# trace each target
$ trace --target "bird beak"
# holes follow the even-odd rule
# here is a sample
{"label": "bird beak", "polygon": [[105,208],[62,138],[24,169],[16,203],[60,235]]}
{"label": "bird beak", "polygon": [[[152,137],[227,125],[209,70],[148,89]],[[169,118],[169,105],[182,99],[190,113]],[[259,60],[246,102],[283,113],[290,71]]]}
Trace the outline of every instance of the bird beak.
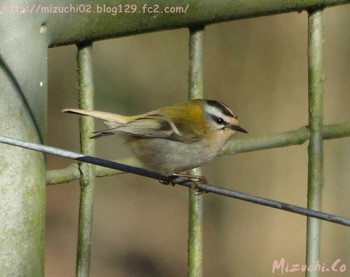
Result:
{"label": "bird beak", "polygon": [[238,125],[231,125],[231,129],[235,130],[236,131],[244,133],[249,133],[247,131]]}

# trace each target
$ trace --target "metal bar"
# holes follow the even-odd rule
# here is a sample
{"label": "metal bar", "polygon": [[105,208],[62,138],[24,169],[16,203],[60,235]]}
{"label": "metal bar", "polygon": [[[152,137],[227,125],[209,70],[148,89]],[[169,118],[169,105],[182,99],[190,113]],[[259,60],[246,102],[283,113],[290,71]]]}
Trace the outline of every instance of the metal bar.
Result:
{"label": "metal bar", "polygon": [[[271,135],[253,138],[238,139],[234,138],[226,144],[220,153],[220,156],[223,156],[248,152],[269,149],[273,148],[290,146],[295,145],[300,145],[309,140],[310,135],[308,127],[303,127],[297,130],[280,133],[273,134]],[[325,125],[322,129],[322,135],[324,140],[349,137],[350,135],[350,123],[344,123],[340,124]]]}
{"label": "metal bar", "polygon": [[[189,186],[189,215],[188,238],[188,276],[192,277],[202,276],[203,260],[203,195]],[[203,98],[203,57],[204,35],[204,27],[200,27],[195,29],[190,29],[189,44],[190,67],[189,68],[189,100],[194,99]],[[189,173],[194,175],[201,176],[202,174],[200,167],[195,169],[189,171]]]}
{"label": "metal bar", "polygon": [[212,192],[212,193],[245,201],[291,212],[318,218],[343,225],[350,226],[350,219],[304,208],[289,204],[240,192],[235,191],[222,188],[208,184],[194,184],[190,181],[182,178],[172,179],[168,179],[164,176],[157,173],[139,168],[118,163],[90,156],[85,156],[81,154],[44,145],[26,142],[11,138],[0,136],[0,143],[16,146],[44,153],[49,154],[93,164],[117,170],[122,170],[126,172],[158,180],[163,182],[168,181],[171,183],[187,187],[194,186],[203,191],[204,192]]}
{"label": "metal bar", "polygon": [[[254,0],[223,0],[219,1],[205,0],[198,1],[194,0],[181,0],[173,1],[163,0],[153,1],[135,0],[130,3],[120,0],[109,0],[99,1],[81,0],[77,5],[67,0],[50,0],[50,6],[72,7],[73,16],[68,17],[61,14],[50,12],[45,1],[39,0],[28,2],[28,7],[34,7],[39,13],[48,10],[47,29],[49,39],[48,43],[52,46],[69,44],[86,41],[94,41],[109,38],[125,36],[168,29],[183,28],[190,26],[200,26],[232,20],[290,12],[300,12],[304,10],[347,4],[350,0],[295,0],[291,1],[271,0],[258,1]],[[169,9],[173,7],[173,13]],[[71,31],[66,32],[67,28]]]}
{"label": "metal bar", "polygon": [[[219,156],[224,156],[260,150],[296,145],[300,145],[309,140],[309,132],[307,126],[300,129],[293,131],[274,134],[267,136],[243,139],[232,139],[222,150]],[[48,170],[47,172],[46,179],[47,185],[53,185],[70,182],[80,178],[80,172],[77,164],[71,164],[65,168]],[[348,137],[350,136],[350,122],[341,124],[325,125],[323,128],[323,139],[325,140]],[[100,177],[111,176],[123,173],[125,172],[97,166],[95,171],[96,177]],[[129,164],[133,166],[137,166],[136,160],[132,158],[115,161],[124,164]]]}
{"label": "metal bar", "polygon": [[[95,178],[94,167],[92,164],[84,163],[80,163],[79,168],[81,173],[80,182],[80,201],[79,216],[78,239],[77,251],[76,276],[81,277],[85,277],[89,276],[91,251],[93,215]],[[81,109],[93,110],[94,92],[92,66],[92,44],[86,44],[88,45],[78,46],[77,59],[78,69],[77,67],[79,94],[79,105]],[[90,135],[94,130],[94,122],[93,118],[87,117],[80,117],[80,135],[81,153],[88,155],[94,155],[95,151],[95,141],[90,139]]]}
{"label": "metal bar", "polygon": [[[323,180],[323,140],[322,136],[323,112],[323,85],[324,81],[323,62],[323,12],[320,10],[309,11],[308,20],[308,68],[309,112],[309,125],[310,135],[308,151],[308,184],[307,207],[314,210],[319,210],[320,206]],[[307,217],[307,237],[306,264],[311,265],[316,264],[319,259],[320,243],[320,221],[314,218]],[[306,276],[310,277],[318,276],[318,271],[312,272],[306,272]]]}
{"label": "metal bar", "polygon": [[[79,165],[77,163],[73,163],[68,166],[64,168],[48,170],[46,175],[46,179],[47,185],[55,185],[63,183],[68,183],[80,179],[81,173],[79,169]],[[125,173],[125,172],[118,170],[108,168],[99,166],[95,166],[95,177],[100,177],[113,176]],[[135,158],[126,158],[115,162],[119,163],[126,164],[134,166]]]}

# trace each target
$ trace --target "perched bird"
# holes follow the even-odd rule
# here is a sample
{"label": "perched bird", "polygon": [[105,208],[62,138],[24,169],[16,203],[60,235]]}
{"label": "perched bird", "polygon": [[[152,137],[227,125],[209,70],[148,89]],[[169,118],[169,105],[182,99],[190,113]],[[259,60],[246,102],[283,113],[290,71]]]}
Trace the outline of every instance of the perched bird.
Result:
{"label": "perched bird", "polygon": [[134,154],[144,165],[148,169],[168,176],[183,171],[197,167],[215,158],[220,150],[224,145],[236,131],[246,133],[248,132],[240,127],[238,121],[237,117],[228,107],[223,104],[213,100],[207,100],[197,99],[185,103],[164,107],[158,109],[144,114],[132,116],[124,116],[106,112],[75,109],[65,109],[61,112],[84,115],[104,120],[109,129],[105,130],[94,132],[93,138],[116,134],[125,138],[125,142]]}

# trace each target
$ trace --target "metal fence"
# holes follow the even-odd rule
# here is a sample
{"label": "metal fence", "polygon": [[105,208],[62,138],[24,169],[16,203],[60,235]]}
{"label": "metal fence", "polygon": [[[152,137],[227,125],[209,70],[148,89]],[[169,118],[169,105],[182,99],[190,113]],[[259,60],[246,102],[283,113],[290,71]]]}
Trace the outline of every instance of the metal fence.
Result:
{"label": "metal fence", "polygon": [[[8,118],[14,110],[16,112],[9,120],[0,122],[1,135],[41,144],[45,142],[46,87],[47,75],[45,66],[46,48],[73,43],[78,45],[77,59],[78,63],[79,102],[81,109],[93,109],[93,95],[91,43],[96,40],[159,30],[185,27],[189,28],[190,59],[189,82],[189,99],[203,97],[203,68],[202,64],[204,27],[208,24],[236,19],[287,12],[308,10],[309,125],[297,130],[263,137],[235,140],[228,143],[220,155],[226,155],[299,144],[309,140],[308,155],[308,194],[307,209],[206,185],[198,186],[202,190],[307,215],[307,229],[306,264],[314,264],[319,260],[320,242],[320,223],[319,218],[350,226],[348,219],[317,212],[320,208],[323,175],[323,140],[350,136],[350,123],[323,126],[323,83],[324,79],[323,64],[323,9],[330,6],[348,3],[350,1],[264,1],[177,1],[176,6],[188,9],[186,16],[174,14],[170,17],[164,14],[158,14],[158,20],[151,20],[154,15],[139,17],[137,21],[132,19],[132,14],[114,21],[112,17],[102,16],[98,19],[85,11],[94,7],[91,1],[76,4],[77,9],[86,9],[78,15],[63,17],[51,12],[45,12],[45,2],[30,2],[26,8],[38,13],[34,15],[26,11],[24,15],[15,14],[18,11],[3,10],[0,20],[4,22],[0,30],[1,37],[7,38],[0,43],[1,57],[1,71],[0,77],[1,91],[0,114],[1,118]],[[76,276],[89,276],[93,212],[94,181],[96,176],[105,176],[117,173],[105,168],[94,168],[90,163],[122,169],[118,164],[109,164],[97,159],[81,157],[94,156],[94,142],[88,138],[94,128],[93,119],[82,117],[80,121],[81,149],[83,156],[65,151],[1,137],[0,142],[19,146],[83,161],[63,169],[46,171],[42,154],[1,144],[1,201],[2,205],[1,222],[6,222],[1,228],[2,237],[0,243],[3,252],[1,258],[1,275],[6,276],[43,276],[43,245],[45,184],[58,184],[80,178],[81,191]],[[201,276],[203,264],[203,196],[190,188],[189,193],[188,267],[188,276]],[[163,9],[170,4],[166,1],[151,2],[146,4],[136,1],[130,9],[155,8]],[[13,44],[24,37],[29,41],[24,50],[20,49]],[[22,4],[18,3],[3,1],[7,8],[14,7],[20,8]],[[26,186],[23,186],[23,179],[17,177],[19,171],[26,179]],[[306,276],[317,276],[318,272],[307,272]],[[18,35],[12,41],[14,25]],[[64,6],[63,1],[54,1],[57,6]],[[28,72],[32,73],[30,82],[26,82]],[[118,6],[110,1],[104,1],[109,5]],[[13,247],[22,243],[24,247]],[[34,73],[28,66],[36,69]]]}

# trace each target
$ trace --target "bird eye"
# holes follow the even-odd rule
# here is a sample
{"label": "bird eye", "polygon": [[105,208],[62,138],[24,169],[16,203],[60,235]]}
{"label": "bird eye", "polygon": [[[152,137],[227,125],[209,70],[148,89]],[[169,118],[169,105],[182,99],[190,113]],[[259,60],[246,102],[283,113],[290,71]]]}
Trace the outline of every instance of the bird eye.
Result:
{"label": "bird eye", "polygon": [[224,120],[221,118],[217,118],[217,121],[216,119],[217,124],[221,124],[220,125],[224,123]]}

